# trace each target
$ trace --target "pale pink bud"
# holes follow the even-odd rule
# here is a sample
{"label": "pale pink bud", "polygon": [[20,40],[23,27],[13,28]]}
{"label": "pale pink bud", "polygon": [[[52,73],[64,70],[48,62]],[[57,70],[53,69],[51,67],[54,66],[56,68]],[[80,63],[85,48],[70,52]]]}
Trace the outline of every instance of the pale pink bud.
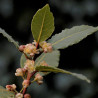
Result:
{"label": "pale pink bud", "polygon": [[18,68],[16,71],[15,75],[18,76],[23,76],[24,74],[22,68]]}
{"label": "pale pink bud", "polygon": [[17,93],[15,97],[16,98],[23,98],[23,94],[21,93]]}
{"label": "pale pink bud", "polygon": [[25,93],[24,98],[31,98],[30,94],[26,94]]}
{"label": "pale pink bud", "polygon": [[42,84],[43,82],[43,78],[39,73],[35,75],[35,80],[36,80],[38,84]]}
{"label": "pale pink bud", "polygon": [[26,88],[30,85],[30,81],[28,80],[24,80],[22,84],[24,88]]}
{"label": "pale pink bud", "polygon": [[23,52],[25,47],[25,45],[20,45],[19,47],[19,51]]}
{"label": "pale pink bud", "polygon": [[45,66],[50,66],[44,61],[43,60],[40,64],[40,65]]}
{"label": "pale pink bud", "polygon": [[10,85],[6,85],[6,89],[9,91],[14,91],[16,89],[16,85],[14,84]]}
{"label": "pale pink bud", "polygon": [[43,78],[39,73],[35,75],[35,77],[38,81],[43,80]]}

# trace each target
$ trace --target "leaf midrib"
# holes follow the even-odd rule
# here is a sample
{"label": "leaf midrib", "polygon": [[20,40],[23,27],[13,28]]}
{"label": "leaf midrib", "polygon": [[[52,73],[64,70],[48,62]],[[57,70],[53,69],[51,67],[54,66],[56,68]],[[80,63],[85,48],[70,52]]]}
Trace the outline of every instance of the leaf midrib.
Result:
{"label": "leaf midrib", "polygon": [[[63,38],[53,43],[52,42],[52,46],[53,46],[64,40],[73,36],[73,35],[81,33],[81,32],[77,32],[77,33],[72,34],[69,36]],[[82,31],[82,32],[87,30],[89,29],[89,28]],[[96,30],[97,30],[97,29],[96,28]]]}
{"label": "leaf midrib", "polygon": [[39,35],[38,40],[38,44],[39,42],[41,37],[43,26],[45,18],[47,7],[46,7],[43,19],[42,24]]}
{"label": "leaf midrib", "polygon": [[[53,72],[57,73],[58,72],[69,74],[71,74],[71,72],[61,69],[59,69],[55,67],[49,66],[51,67],[39,66],[36,68],[40,71],[44,71]],[[43,67],[43,69],[40,69],[40,67]]]}

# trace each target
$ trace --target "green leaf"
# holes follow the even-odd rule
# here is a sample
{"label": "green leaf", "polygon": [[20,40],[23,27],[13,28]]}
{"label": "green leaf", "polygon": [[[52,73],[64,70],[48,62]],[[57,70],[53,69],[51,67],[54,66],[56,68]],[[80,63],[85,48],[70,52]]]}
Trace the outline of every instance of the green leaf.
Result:
{"label": "green leaf", "polygon": [[37,58],[35,62],[35,66],[39,66],[42,61],[44,61],[49,65],[56,67],[58,67],[59,59],[60,53],[57,49],[56,51],[54,51],[50,53],[43,53]]}
{"label": "green leaf", "polygon": [[21,68],[24,68],[24,63],[26,62],[26,58],[24,54],[23,53],[20,60],[20,64]]}
{"label": "green leaf", "polygon": [[[57,51],[54,51],[50,53],[43,53],[37,58],[35,62],[35,66],[39,66],[42,61],[44,61],[49,65],[56,67],[58,67],[59,63],[59,60],[60,52],[56,50]],[[46,75],[46,73],[42,73],[42,75]]]}
{"label": "green leaf", "polygon": [[54,30],[54,19],[53,15],[50,11],[49,5],[48,4],[46,5],[41,9],[40,8],[34,16],[31,24],[31,29],[34,39],[38,42],[44,41],[50,37]]}
{"label": "green leaf", "polygon": [[85,25],[80,25],[82,26],[76,26],[70,29],[66,29],[61,32],[62,33],[57,34],[51,38],[48,42],[52,43],[54,49],[60,49],[67,48],[67,47],[77,43],[84,39],[85,38],[89,35],[97,31],[98,31],[98,27],[94,27]]}
{"label": "green leaf", "polygon": [[48,72],[61,73],[69,74],[78,78],[82,80],[84,80],[88,82],[89,84],[90,82],[90,80],[88,78],[81,74],[74,73],[61,69],[55,67],[49,66],[36,66],[36,71],[43,72]]}
{"label": "green leaf", "polygon": [[7,91],[4,87],[0,86],[0,98],[15,98],[15,94],[13,92],[9,91]]}
{"label": "green leaf", "polygon": [[0,27],[0,33],[4,35],[3,36],[7,38],[9,42],[11,42],[17,47],[15,48],[19,48],[18,42],[17,42],[9,35],[2,29]]}

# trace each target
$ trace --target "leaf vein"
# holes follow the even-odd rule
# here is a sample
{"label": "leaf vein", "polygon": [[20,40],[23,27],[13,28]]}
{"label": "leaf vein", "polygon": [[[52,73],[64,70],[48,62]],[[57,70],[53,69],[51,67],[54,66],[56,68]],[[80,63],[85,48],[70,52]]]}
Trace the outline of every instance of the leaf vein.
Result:
{"label": "leaf vein", "polygon": [[[81,32],[77,32],[73,34],[72,34],[69,36],[63,38],[51,44],[54,45],[55,45],[64,40],[73,36],[73,35],[81,33]],[[90,28],[83,30],[82,32],[88,30]]]}

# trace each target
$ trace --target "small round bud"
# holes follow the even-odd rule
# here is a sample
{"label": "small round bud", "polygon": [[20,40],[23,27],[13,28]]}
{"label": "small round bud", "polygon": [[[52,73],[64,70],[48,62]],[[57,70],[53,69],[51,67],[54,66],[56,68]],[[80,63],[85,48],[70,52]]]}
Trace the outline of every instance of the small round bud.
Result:
{"label": "small round bud", "polygon": [[24,80],[22,84],[24,88],[26,88],[30,85],[30,81],[28,80]]}
{"label": "small round bud", "polygon": [[43,78],[39,73],[35,75],[36,80],[41,81],[39,80],[43,80]]}
{"label": "small round bud", "polygon": [[31,53],[36,54],[37,52],[36,46],[32,44],[28,44],[26,45],[25,46],[24,53],[31,54]]}
{"label": "small round bud", "polygon": [[14,84],[10,85],[6,85],[6,89],[9,91],[14,91],[16,89],[16,85]]}
{"label": "small round bud", "polygon": [[24,74],[22,68],[18,68],[16,71],[15,75],[18,76],[23,76]]}
{"label": "small round bud", "polygon": [[20,45],[19,47],[19,51],[23,52],[25,47],[25,45]]}
{"label": "small round bud", "polygon": [[44,51],[45,53],[50,52],[52,52],[52,45],[51,44],[46,42],[47,41],[44,41],[40,43],[40,45]]}
{"label": "small round bud", "polygon": [[24,98],[31,98],[30,94],[26,94],[25,93]]}
{"label": "small round bud", "polygon": [[50,66],[44,61],[43,61],[39,64],[42,66]]}
{"label": "small round bud", "polygon": [[43,82],[43,78],[39,73],[35,75],[35,79],[33,80],[36,80],[38,84],[42,84]]}
{"label": "small round bud", "polygon": [[17,93],[15,97],[16,98],[23,98],[23,94],[21,93]]}

